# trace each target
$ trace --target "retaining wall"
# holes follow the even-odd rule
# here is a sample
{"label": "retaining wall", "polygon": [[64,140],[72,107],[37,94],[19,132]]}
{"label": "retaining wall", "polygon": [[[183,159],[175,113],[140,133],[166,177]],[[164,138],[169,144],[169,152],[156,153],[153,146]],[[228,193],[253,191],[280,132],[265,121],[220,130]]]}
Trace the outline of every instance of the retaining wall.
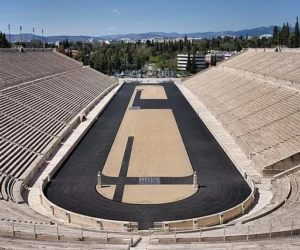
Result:
{"label": "retaining wall", "polygon": [[162,230],[165,231],[171,231],[183,229],[188,230],[192,230],[196,229],[200,227],[204,227],[223,224],[224,223],[237,217],[238,216],[243,215],[248,208],[252,205],[254,201],[256,188],[253,182],[252,181],[248,184],[251,188],[252,192],[244,202],[232,208],[225,211],[207,216],[189,219],[184,220],[170,221],[163,221],[162,224]]}

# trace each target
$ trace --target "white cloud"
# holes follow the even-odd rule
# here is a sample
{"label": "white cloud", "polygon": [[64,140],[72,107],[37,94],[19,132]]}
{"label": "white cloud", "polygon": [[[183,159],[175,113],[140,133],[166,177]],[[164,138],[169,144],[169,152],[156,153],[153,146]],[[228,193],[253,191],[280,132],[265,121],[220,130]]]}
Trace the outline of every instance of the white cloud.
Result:
{"label": "white cloud", "polygon": [[120,15],[121,15],[121,12],[119,10],[115,9],[112,10],[112,11],[117,14]]}
{"label": "white cloud", "polygon": [[107,30],[116,30],[118,28],[114,27],[111,27],[107,28]]}

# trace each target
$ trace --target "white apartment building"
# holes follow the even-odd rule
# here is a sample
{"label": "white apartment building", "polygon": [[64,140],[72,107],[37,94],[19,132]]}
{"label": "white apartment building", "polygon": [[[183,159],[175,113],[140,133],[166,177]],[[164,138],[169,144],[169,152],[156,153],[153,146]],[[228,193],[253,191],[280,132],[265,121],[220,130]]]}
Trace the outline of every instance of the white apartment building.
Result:
{"label": "white apartment building", "polygon": [[216,61],[217,63],[222,61],[225,60],[229,59],[230,57],[235,55],[238,53],[234,51],[235,52],[230,52],[216,51],[212,51],[206,55],[206,62],[210,63],[211,61],[211,55],[216,56]]}
{"label": "white apartment building", "polygon": [[[186,70],[186,68],[188,60],[188,54],[178,54],[177,57],[177,69],[180,70]],[[200,54],[196,53],[198,54],[195,54],[195,58],[196,66],[198,71],[205,69],[206,67],[205,55]],[[192,62],[194,55],[190,55],[190,61]]]}

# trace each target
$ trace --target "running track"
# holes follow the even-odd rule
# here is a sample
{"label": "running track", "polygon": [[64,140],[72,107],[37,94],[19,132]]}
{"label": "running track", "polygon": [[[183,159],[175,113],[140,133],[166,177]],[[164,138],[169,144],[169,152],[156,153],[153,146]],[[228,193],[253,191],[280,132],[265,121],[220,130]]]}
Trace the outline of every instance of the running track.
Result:
{"label": "running track", "polygon": [[153,222],[185,219],[209,215],[229,209],[243,202],[250,194],[251,190],[226,154],[214,138],[174,83],[162,83],[168,97],[167,102],[159,103],[140,99],[141,108],[171,108],[173,112],[194,170],[198,172],[198,181],[202,187],[196,194],[184,200],[167,204],[151,205],[141,205],[127,204],[109,200],[98,194],[95,188],[97,172],[102,170],[131,97],[138,83],[130,83],[124,85],[79,144],[47,186],[44,192],[50,201],[63,208],[81,214],[105,219],[130,221],[139,223],[139,229],[147,229],[153,227]]}

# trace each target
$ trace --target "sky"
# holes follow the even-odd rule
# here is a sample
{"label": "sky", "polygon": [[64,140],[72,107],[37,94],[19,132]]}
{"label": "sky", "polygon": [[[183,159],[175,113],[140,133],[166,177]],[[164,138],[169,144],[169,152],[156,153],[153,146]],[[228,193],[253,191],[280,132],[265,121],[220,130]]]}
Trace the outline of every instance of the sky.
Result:
{"label": "sky", "polygon": [[281,25],[285,22],[290,22],[294,27],[296,16],[300,15],[300,0],[71,0],[0,0],[0,30],[8,34],[8,23],[11,27],[11,34],[18,34],[21,24],[23,33],[32,33],[32,29],[35,28],[35,34],[40,35],[43,28],[44,32],[44,36],[57,35],[82,35],[99,36],[103,35],[137,33],[156,32],[171,32],[186,33],[212,31],[237,30],[274,25]]}

